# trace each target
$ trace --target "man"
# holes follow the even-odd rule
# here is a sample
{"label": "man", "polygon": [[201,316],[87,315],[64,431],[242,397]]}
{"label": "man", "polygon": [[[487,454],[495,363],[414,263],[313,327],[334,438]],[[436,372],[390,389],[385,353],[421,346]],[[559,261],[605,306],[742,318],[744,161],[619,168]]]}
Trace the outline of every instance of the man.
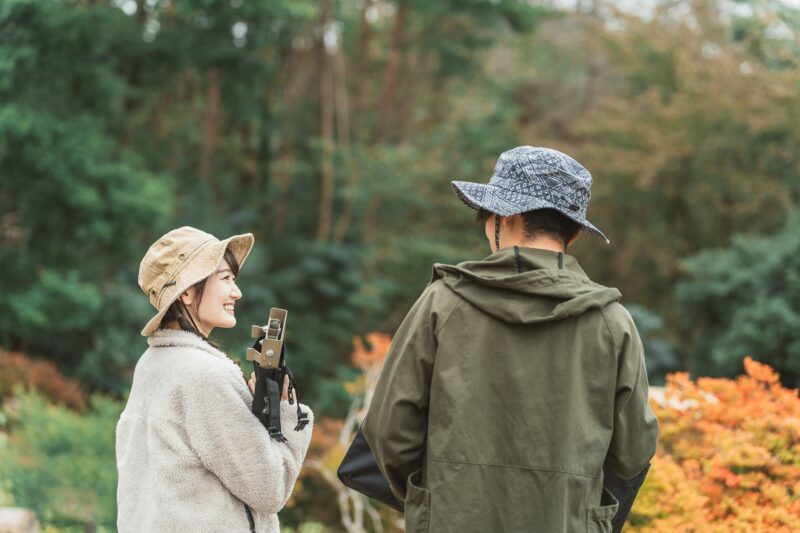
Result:
{"label": "man", "polygon": [[647,402],[648,386],[641,342],[629,313],[618,303],[620,292],[592,282],[565,249],[583,231],[608,241],[603,233],[586,219],[592,179],[588,171],[571,157],[551,149],[522,146],[501,154],[489,184],[453,181],[454,192],[468,206],[477,210],[494,253],[483,260],[455,265],[434,265],[433,279],[397,330],[362,430],[395,496],[405,503],[406,529],[410,532],[545,532],[609,531],[618,505],[612,494],[603,488],[603,464],[624,480],[634,478],[646,468],[655,451],[658,431],[657,421]]}

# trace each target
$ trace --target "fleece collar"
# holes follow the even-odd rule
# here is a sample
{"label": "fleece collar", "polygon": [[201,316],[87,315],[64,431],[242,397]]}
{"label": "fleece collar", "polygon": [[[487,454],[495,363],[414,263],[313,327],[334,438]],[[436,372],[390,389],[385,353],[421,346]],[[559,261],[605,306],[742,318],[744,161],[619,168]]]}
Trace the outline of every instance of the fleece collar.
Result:
{"label": "fleece collar", "polygon": [[148,344],[152,347],[185,347],[197,349],[207,352],[217,357],[230,361],[232,360],[225,354],[197,335],[188,331],[167,329],[161,329],[154,332],[148,339]]}

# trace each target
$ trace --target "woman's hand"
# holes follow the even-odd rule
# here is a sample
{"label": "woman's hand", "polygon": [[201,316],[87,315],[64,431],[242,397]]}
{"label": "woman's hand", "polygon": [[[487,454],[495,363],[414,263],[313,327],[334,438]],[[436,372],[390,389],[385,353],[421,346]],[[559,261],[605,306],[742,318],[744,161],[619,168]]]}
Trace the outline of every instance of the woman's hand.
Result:
{"label": "woman's hand", "polygon": [[[289,383],[288,376],[284,376],[283,385],[281,395],[281,400],[288,400],[288,389]],[[255,390],[256,380],[255,372],[252,372],[250,378],[247,382],[248,387],[253,395],[255,394]],[[296,391],[295,394],[296,397]]]}
{"label": "woman's hand", "polygon": [[281,400],[286,400],[287,402],[289,398],[288,395],[288,391],[289,381],[288,376],[284,376],[283,386],[282,389],[281,396]]}

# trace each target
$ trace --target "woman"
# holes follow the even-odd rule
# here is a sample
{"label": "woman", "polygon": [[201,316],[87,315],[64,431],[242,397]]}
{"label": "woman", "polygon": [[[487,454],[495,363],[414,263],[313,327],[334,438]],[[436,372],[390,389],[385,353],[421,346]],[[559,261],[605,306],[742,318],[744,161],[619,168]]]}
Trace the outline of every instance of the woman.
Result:
{"label": "woman", "polygon": [[136,365],[130,396],[116,428],[116,449],[118,473],[118,528],[120,532],[279,532],[277,513],[289,497],[309,445],[313,421],[301,431],[293,431],[297,421],[296,406],[289,405],[285,383],[280,407],[286,443],[274,442],[250,409],[255,377],[246,383],[238,366],[207,339],[215,327],[231,328],[236,324],[235,303],[242,295],[234,280],[254,243],[251,233],[222,240],[189,226],[169,232],[151,246],[140,265],[138,283],[158,312],[141,331],[150,345]]}

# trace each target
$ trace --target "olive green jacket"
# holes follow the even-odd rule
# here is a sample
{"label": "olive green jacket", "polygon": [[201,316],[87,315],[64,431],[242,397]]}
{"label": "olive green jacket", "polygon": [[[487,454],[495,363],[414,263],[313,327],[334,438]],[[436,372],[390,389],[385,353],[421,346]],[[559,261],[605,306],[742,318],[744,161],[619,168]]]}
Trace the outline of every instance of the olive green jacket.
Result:
{"label": "olive green jacket", "polygon": [[433,279],[397,330],[362,430],[394,494],[405,503],[406,528],[410,532],[608,532],[618,504],[603,486],[602,467],[605,462],[626,480],[638,474],[654,455],[658,432],[657,421],[647,402],[648,385],[641,342],[629,313],[618,303],[620,291],[591,282],[573,257],[563,254],[561,269],[557,252],[511,247],[480,261],[434,266]]}

